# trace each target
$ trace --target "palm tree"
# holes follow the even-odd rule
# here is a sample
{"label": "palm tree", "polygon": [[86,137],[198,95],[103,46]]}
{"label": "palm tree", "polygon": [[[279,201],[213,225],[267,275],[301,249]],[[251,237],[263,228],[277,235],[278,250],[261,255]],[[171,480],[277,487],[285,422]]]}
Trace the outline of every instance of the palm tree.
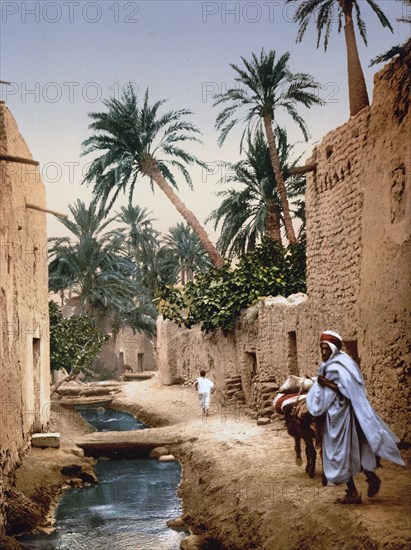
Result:
{"label": "palm tree", "polygon": [[197,235],[192,230],[188,224],[179,223],[170,228],[168,233],[164,238],[164,243],[165,247],[171,253],[170,257],[174,259],[175,274],[180,274],[180,278],[181,284],[185,285],[186,281],[193,280],[195,272],[205,273],[211,267],[211,263]]}
{"label": "palm tree", "polygon": [[130,205],[122,208],[116,219],[126,226],[118,228],[116,232],[123,240],[121,249],[126,257],[133,258],[138,276],[144,286],[152,296],[158,288],[165,285],[175,284],[176,280],[175,269],[175,258],[171,251],[164,248],[161,242],[161,234],[152,225],[153,219],[150,212],[145,208]]}
{"label": "palm tree", "polygon": [[[297,42],[301,41],[312,16],[316,15],[317,37],[317,47],[324,38],[324,49],[327,49],[329,36],[332,28],[332,24],[337,10],[338,26],[338,33],[342,28],[344,19],[344,29],[347,52],[348,80],[350,109],[350,115],[354,116],[365,107],[369,106],[369,100],[364,76],[359,56],[354,27],[354,20],[353,11],[355,11],[356,22],[361,36],[367,46],[366,27],[361,15],[359,0],[298,0],[300,3],[293,19],[300,25],[297,37]],[[383,27],[388,27],[393,33],[393,28],[385,15],[375,0],[365,0],[376,14]],[[290,3],[297,0],[285,0]]]}
{"label": "palm tree", "polygon": [[[67,238],[50,240],[54,243],[49,252],[51,261],[49,275],[50,288],[64,289],[70,287],[78,296],[82,312],[92,315],[101,326],[126,324],[135,330],[140,330],[150,334],[154,334],[156,313],[147,293],[137,278],[134,264],[128,259],[118,254],[120,239],[114,232],[100,234],[101,225],[91,220],[92,216],[83,215],[81,219],[84,225],[79,227],[73,222],[67,225],[67,220],[63,221],[64,225],[71,227],[75,239],[71,241]],[[85,215],[87,208],[80,208],[81,212]],[[89,214],[95,211],[93,204]],[[72,212],[77,210],[73,207]]]}
{"label": "palm tree", "polygon": [[154,296],[157,290],[162,287],[176,284],[177,278],[175,267],[175,258],[171,251],[165,247],[157,245],[156,247],[144,245],[140,252],[140,260],[141,264],[140,273],[142,283],[149,292],[151,296]]}
{"label": "palm tree", "polygon": [[[282,243],[281,234],[281,203],[268,149],[261,130],[253,138],[250,133],[247,139],[248,145],[246,159],[235,164],[232,168],[233,175],[220,182],[234,182],[242,184],[242,189],[231,188],[219,192],[218,196],[225,198],[220,206],[212,212],[207,221],[214,220],[214,230],[222,222],[220,237],[217,244],[221,253],[231,258],[238,257],[254,249],[265,234],[276,242]],[[288,144],[286,132],[277,128],[276,135],[276,145],[279,155],[283,176],[286,181],[287,193],[290,197],[301,197],[305,188],[305,178],[301,176],[295,176],[287,177],[288,170],[297,163],[299,159],[290,164],[290,154],[293,147]],[[297,205],[300,211],[301,206],[299,201]]]}
{"label": "palm tree", "polygon": [[95,238],[99,238],[101,234],[114,219],[114,218],[105,219],[106,217],[103,212],[99,212],[96,201],[91,201],[88,207],[85,203],[78,199],[74,204],[68,207],[74,219],[72,222],[70,219],[59,218],[59,220],[65,227],[71,231],[75,237],[88,236]]}
{"label": "palm tree", "polygon": [[[73,204],[68,207],[73,217],[73,221],[69,219],[59,218],[59,220],[77,239],[88,236],[97,239],[101,238],[102,231],[113,221],[113,218],[106,219],[103,213],[97,211],[97,205],[94,200],[88,206],[79,199]],[[64,291],[69,288],[71,297],[72,288],[75,281],[75,275],[71,270],[70,265],[60,256],[55,252],[70,246],[70,238],[66,237],[50,238],[48,242],[53,243],[50,253],[51,260],[48,267],[49,273],[49,289],[55,292],[60,292],[62,306],[64,302]],[[111,238],[108,232],[104,238]]]}
{"label": "palm tree", "polygon": [[153,229],[152,224],[154,219],[150,217],[152,213],[145,208],[141,208],[139,205],[134,206],[130,204],[126,207],[122,207],[116,219],[126,226],[117,229],[117,234],[125,236],[125,244],[128,248],[127,253],[134,258],[137,267],[141,261],[139,257],[141,249],[146,245],[147,240],[150,246],[155,247],[159,233]]}
{"label": "palm tree", "polygon": [[183,109],[168,112],[159,117],[158,111],[165,101],[159,101],[149,106],[148,89],[140,109],[136,93],[130,84],[125,90],[120,101],[112,98],[103,102],[109,112],[91,113],[92,123],[88,127],[96,133],[83,142],[83,156],[95,152],[103,153],[92,161],[83,180],[88,183],[94,182],[93,193],[104,207],[112,194],[107,210],[110,209],[120,192],[129,188],[129,201],[131,202],[136,184],[139,176],[147,176],[152,184],[156,183],[198,235],[204,247],[216,266],[222,265],[222,259],[194,214],[184,205],[172,188],[178,186],[172,171],[173,167],[180,171],[191,188],[192,182],[186,166],[194,164],[206,167],[204,163],[182,148],[181,144],[190,141],[199,142],[198,136],[199,130],[192,124],[184,120],[185,116],[192,114],[189,110]]}
{"label": "palm tree", "polygon": [[[276,180],[282,208],[287,239],[291,245],[297,242],[291,218],[290,209],[278,154],[275,143],[273,129],[275,122],[275,110],[281,108],[285,110],[299,126],[306,140],[308,140],[308,134],[306,126],[303,120],[296,110],[296,104],[300,103],[307,107],[323,103],[316,92],[318,85],[311,76],[305,73],[298,73],[292,74],[288,68],[289,52],[284,54],[276,61],[276,52],[271,50],[267,54],[262,50],[259,58],[253,53],[251,61],[241,58],[246,69],[242,69],[235,65],[230,64],[237,74],[235,80],[241,84],[242,88],[232,88],[223,93],[217,95],[214,105],[225,103],[230,104],[217,116],[216,127],[220,131],[219,144],[223,143],[231,129],[240,121],[248,123],[240,143],[241,147],[246,130],[252,128],[253,123],[263,124],[270,154],[271,161]],[[241,109],[246,109],[245,114],[241,115]],[[235,118],[239,112],[239,118]]]}

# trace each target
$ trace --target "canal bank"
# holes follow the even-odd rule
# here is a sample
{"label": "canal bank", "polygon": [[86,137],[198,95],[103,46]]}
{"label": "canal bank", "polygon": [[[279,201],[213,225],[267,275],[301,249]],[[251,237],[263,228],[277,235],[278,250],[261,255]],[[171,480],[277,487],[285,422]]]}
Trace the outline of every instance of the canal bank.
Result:
{"label": "canal bank", "polygon": [[363,503],[358,506],[343,506],[335,503],[335,499],[344,493],[344,486],[321,487],[321,461],[314,479],[307,478],[303,465],[296,463],[292,441],[286,432],[283,421],[279,418],[265,426],[258,426],[240,410],[226,410],[214,405],[208,418],[202,420],[195,389],[178,386],[163,386],[156,377],[147,381],[126,383],[115,399],[116,406],[133,412],[153,426],[163,426],[163,435],[169,434],[180,440],[172,449],[182,466],[182,478],[178,493],[183,501],[183,520],[204,542],[204,548],[217,549],[219,544],[226,550],[291,550],[333,548],[347,550],[404,550],[410,547],[411,521],[411,484],[410,467],[402,468],[385,461],[379,471],[383,483],[379,494],[371,499],[366,496],[367,488],[364,477],[359,475],[358,484],[363,496]]}
{"label": "canal bank", "polygon": [[[365,481],[359,478],[358,484],[363,494],[363,505],[345,508],[334,503],[336,497],[343,493],[343,487],[321,487],[320,465],[314,479],[307,478],[304,467],[295,463],[292,441],[286,433],[282,420],[278,419],[266,426],[260,426],[243,415],[241,410],[227,411],[214,405],[208,418],[202,419],[194,389],[178,386],[162,386],[155,377],[146,381],[124,383],[112,404],[115,408],[127,410],[149,425],[161,427],[161,436],[171,438],[170,449],[182,464],[182,477],[178,493],[183,501],[183,520],[203,542],[203,547],[214,550],[219,547],[228,550],[281,550],[335,548],[349,550],[401,550],[410,547],[410,470],[384,462],[379,474],[383,481],[380,493],[372,499],[367,499]],[[16,476],[17,486],[21,486],[27,473],[38,478],[36,491],[30,486],[31,497],[37,491],[50,493],[58,487],[48,475],[59,477],[63,457],[80,464],[92,464],[94,459],[78,457],[79,448],[75,444],[93,436],[79,424],[71,422],[74,417],[66,411],[58,413],[57,418],[61,425],[62,447],[58,450],[30,450]],[[46,475],[38,467],[39,453],[43,453],[43,469],[50,472]]]}
{"label": "canal bank", "polygon": [[[154,549],[173,550],[179,547],[181,539],[186,536],[184,532],[179,533],[167,527],[167,522],[180,515],[181,504],[175,493],[181,477],[180,464],[176,461],[163,461],[152,458],[124,458],[114,455],[108,461],[106,455],[98,460],[95,468],[98,482],[88,487],[71,488],[64,492],[56,511],[55,530],[49,534],[45,533],[21,537],[18,539],[27,550],[85,550],[107,548],[150,550]],[[135,433],[147,431],[147,426],[135,419],[133,415],[123,411],[86,406],[76,410],[100,433]]]}

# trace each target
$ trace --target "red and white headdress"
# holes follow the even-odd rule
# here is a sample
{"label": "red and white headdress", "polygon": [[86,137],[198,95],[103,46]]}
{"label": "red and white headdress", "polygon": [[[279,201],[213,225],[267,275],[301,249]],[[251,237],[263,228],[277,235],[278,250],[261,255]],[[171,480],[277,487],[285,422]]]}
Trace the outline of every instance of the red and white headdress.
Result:
{"label": "red and white headdress", "polygon": [[321,333],[320,338],[320,342],[325,342],[325,343],[334,345],[338,350],[341,350],[343,342],[341,337],[338,333],[331,331],[325,331]]}

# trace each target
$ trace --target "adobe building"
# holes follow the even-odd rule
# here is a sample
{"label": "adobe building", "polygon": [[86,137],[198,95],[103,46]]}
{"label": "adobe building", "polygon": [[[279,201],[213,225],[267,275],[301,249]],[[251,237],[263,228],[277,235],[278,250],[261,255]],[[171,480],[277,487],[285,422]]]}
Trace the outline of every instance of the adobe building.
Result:
{"label": "adobe building", "polygon": [[[50,388],[47,249],[46,214],[32,207],[46,208],[45,189],[39,173],[38,163],[34,161],[29,149],[20,133],[15,120],[4,102],[0,102],[0,248],[1,252],[0,271],[0,346],[1,367],[0,374],[1,400],[0,439],[0,507],[2,503],[2,485],[13,472],[29,442],[30,434],[47,427],[49,419]],[[3,514],[0,508],[0,535],[3,530]]]}
{"label": "adobe building", "polygon": [[405,449],[411,445],[409,401],[409,378],[411,359],[410,279],[411,263],[411,197],[410,193],[411,147],[409,99],[410,85],[410,47],[408,53],[392,61],[375,76],[373,104],[343,125],[327,134],[316,148],[309,163],[316,168],[307,174],[306,208],[307,216],[307,295],[267,298],[245,312],[231,333],[202,334],[199,328],[180,329],[170,321],[158,321],[158,364],[162,383],[169,384],[196,378],[200,369],[204,367],[218,384],[220,403],[242,406],[254,418],[272,413],[271,402],[278,385],[290,374],[315,375],[320,361],[319,333],[327,329],[339,332],[345,341],[346,351],[360,363],[370,400],[378,412],[400,438]]}
{"label": "adobe building", "polygon": [[107,375],[116,376],[124,374],[126,371],[136,373],[140,373],[146,371],[152,371],[157,369],[155,343],[155,337],[151,338],[141,332],[133,333],[132,328],[124,327],[115,334],[110,339],[102,348],[97,359],[98,369],[107,372]]}
{"label": "adobe building", "polygon": [[[93,370],[98,378],[105,379],[113,379],[125,373],[126,369],[136,373],[147,371],[152,371],[157,369],[156,356],[156,338],[147,336],[144,332],[133,333],[132,329],[128,327],[122,327],[116,332],[112,331],[110,324],[108,322],[104,329],[104,333],[111,333],[111,337],[103,346],[93,364]],[[63,316],[67,318],[73,315],[79,315],[82,311],[79,302],[79,296],[71,296],[61,308]],[[51,298],[57,301],[57,296],[50,294]]]}

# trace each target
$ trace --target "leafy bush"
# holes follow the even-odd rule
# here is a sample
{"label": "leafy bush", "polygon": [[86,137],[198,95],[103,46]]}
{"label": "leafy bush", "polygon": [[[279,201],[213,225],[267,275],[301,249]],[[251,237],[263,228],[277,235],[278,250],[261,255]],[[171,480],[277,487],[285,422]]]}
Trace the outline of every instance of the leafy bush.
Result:
{"label": "leafy bush", "polygon": [[50,330],[50,362],[52,370],[57,370],[63,368],[70,374],[83,373],[89,373],[91,365],[105,342],[109,339],[109,335],[102,334],[97,327],[94,320],[86,315],[73,316],[69,318],[63,318],[58,306],[55,302],[49,301]]}
{"label": "leafy bush", "polygon": [[224,330],[232,329],[242,310],[254,304],[264,297],[281,295],[286,296],[298,292],[305,292],[305,243],[301,242],[286,248],[266,237],[260,245],[253,251],[241,257],[237,267],[233,269],[226,263],[223,267],[210,269],[206,274],[198,275],[195,281],[188,282],[183,290],[172,287],[166,287],[159,290],[156,299],[163,317],[174,321],[180,326],[191,327],[199,322],[203,331],[208,332],[220,328]]}

